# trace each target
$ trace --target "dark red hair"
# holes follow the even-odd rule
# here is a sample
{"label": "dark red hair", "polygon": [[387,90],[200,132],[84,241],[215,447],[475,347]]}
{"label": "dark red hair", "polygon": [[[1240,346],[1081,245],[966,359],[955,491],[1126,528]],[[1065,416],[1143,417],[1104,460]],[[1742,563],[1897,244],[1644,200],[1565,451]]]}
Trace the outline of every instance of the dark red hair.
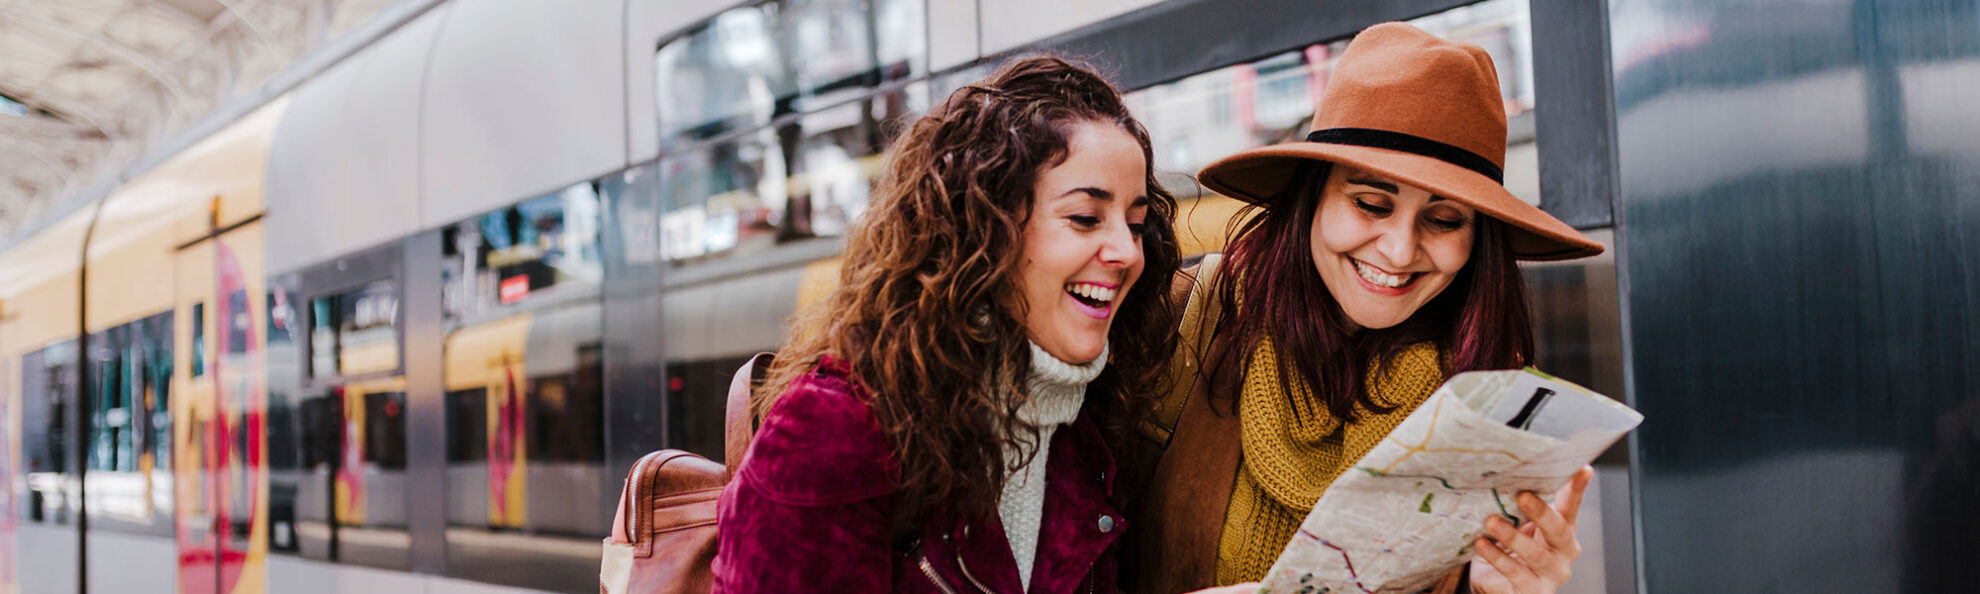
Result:
{"label": "dark red hair", "polygon": [[[1468,263],[1442,292],[1400,324],[1390,328],[1350,332],[1345,313],[1319,277],[1312,255],[1312,226],[1332,164],[1314,161],[1301,165],[1289,187],[1264,205],[1247,206],[1229,242],[1215,294],[1224,313],[1214,331],[1216,348],[1210,355],[1214,381],[1225,387],[1238,385],[1261,338],[1272,338],[1279,363],[1279,382],[1290,399],[1297,393],[1290,388],[1295,377],[1313,390],[1312,394],[1334,417],[1351,423],[1359,408],[1375,411],[1391,410],[1371,398],[1364,377],[1370,363],[1378,361],[1384,371],[1405,348],[1426,340],[1437,346],[1444,375],[1474,370],[1519,368],[1533,359],[1534,341],[1524,288],[1505,224],[1486,215],[1476,215],[1474,240]],[[1212,393],[1230,394],[1232,411],[1236,401],[1235,390],[1218,389]]]}

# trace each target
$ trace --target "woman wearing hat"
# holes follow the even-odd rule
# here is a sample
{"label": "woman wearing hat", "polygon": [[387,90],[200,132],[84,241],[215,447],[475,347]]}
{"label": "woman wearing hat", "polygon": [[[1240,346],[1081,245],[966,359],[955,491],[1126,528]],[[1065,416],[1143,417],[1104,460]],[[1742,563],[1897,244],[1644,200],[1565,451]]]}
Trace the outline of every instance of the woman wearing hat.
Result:
{"label": "woman wearing hat", "polygon": [[[1207,257],[1194,274],[1178,275],[1177,293],[1187,291],[1183,343],[1170,365],[1175,387],[1148,432],[1168,446],[1153,473],[1136,535],[1140,591],[1163,592],[1261,579],[1329,483],[1382,439],[1452,374],[1470,370],[1516,368],[1532,362],[1534,344],[1517,260],[1559,260],[1599,254],[1602,246],[1508,192],[1502,184],[1507,125],[1493,63],[1482,48],[1440,39],[1407,25],[1389,22],[1358,34],[1334,69],[1307,141],[1262,147],[1221,159],[1201,172],[1204,186],[1250,203],[1257,213],[1237,230],[1223,255]],[[1575,513],[1591,472],[1584,468],[1551,508],[1529,492],[1516,498],[1532,521],[1517,529],[1497,518],[1489,519],[1468,572],[1455,572],[1439,589],[1547,593],[1561,585],[1580,550],[1574,538]]]}

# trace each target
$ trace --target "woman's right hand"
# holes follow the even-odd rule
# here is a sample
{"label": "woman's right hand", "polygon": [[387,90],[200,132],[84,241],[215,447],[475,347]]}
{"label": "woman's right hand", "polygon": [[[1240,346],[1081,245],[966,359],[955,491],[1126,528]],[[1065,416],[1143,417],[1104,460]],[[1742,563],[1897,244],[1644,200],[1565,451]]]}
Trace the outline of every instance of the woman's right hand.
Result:
{"label": "woman's right hand", "polygon": [[1473,542],[1476,554],[1470,566],[1473,591],[1485,594],[1552,594],[1570,578],[1572,565],[1582,552],[1575,534],[1579,508],[1594,471],[1585,465],[1555,497],[1553,506],[1549,506],[1534,494],[1524,491],[1515,497],[1530,521],[1517,528],[1497,516],[1486,519],[1487,535]]}

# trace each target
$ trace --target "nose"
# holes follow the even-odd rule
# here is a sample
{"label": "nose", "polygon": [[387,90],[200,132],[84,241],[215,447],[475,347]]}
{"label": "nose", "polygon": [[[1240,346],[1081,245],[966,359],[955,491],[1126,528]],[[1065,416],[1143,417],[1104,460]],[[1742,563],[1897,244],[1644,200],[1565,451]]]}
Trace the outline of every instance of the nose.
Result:
{"label": "nose", "polygon": [[1109,267],[1128,268],[1141,262],[1143,254],[1137,241],[1137,235],[1129,225],[1121,223],[1112,226],[1104,235],[1098,257],[1101,263]]}
{"label": "nose", "polygon": [[1409,266],[1415,259],[1420,247],[1417,227],[1409,217],[1393,216],[1383,221],[1376,247],[1378,252],[1388,260],[1385,264],[1397,268]]}

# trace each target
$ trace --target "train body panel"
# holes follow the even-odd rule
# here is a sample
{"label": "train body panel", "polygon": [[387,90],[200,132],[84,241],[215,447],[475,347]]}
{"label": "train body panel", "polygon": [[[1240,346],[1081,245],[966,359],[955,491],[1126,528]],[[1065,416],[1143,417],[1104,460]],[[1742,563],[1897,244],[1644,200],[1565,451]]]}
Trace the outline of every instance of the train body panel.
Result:
{"label": "train body panel", "polygon": [[74,391],[75,350],[80,312],[80,255],[88,223],[88,212],[74,213],[0,256],[0,383],[0,410],[9,415],[0,425],[0,480],[6,518],[0,518],[0,593],[73,590],[77,576],[77,542],[73,527],[71,498],[73,463],[68,430],[74,421],[60,402]]}
{"label": "train body panel", "polygon": [[269,148],[266,171],[269,235],[268,257],[271,272],[279,273],[405,237],[420,229],[420,123],[421,87],[430,50],[454,4],[443,4],[414,20],[367,51],[346,60],[298,88]]}
{"label": "train body panel", "polygon": [[517,200],[624,168],[627,164],[624,131],[627,127],[625,102],[623,2],[501,4],[468,2],[456,4],[433,48],[420,106],[422,224],[430,228],[513,203]]}

